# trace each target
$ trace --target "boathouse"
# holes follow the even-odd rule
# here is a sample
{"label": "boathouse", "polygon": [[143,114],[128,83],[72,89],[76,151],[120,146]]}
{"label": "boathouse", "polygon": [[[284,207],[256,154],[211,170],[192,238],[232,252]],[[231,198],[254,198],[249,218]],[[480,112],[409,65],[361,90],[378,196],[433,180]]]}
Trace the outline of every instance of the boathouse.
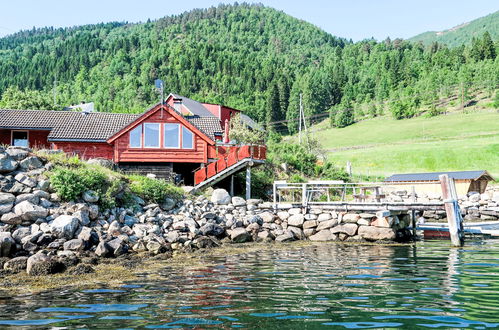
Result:
{"label": "boathouse", "polygon": [[159,177],[170,178],[181,176],[186,185],[199,185],[216,175],[222,180],[225,176],[221,172],[232,174],[237,170],[258,164],[265,159],[265,146],[243,146],[229,143],[229,122],[239,110],[216,104],[203,103],[175,94],[170,94],[163,104],[159,103],[140,114],[107,113],[87,111],[6,110],[0,108],[0,144],[45,149],[61,150],[65,152],[79,155],[82,159],[101,158],[113,161],[118,168],[126,172],[139,172],[156,173]]}
{"label": "boathouse", "polygon": [[441,193],[441,188],[439,179],[439,175],[445,174],[454,179],[458,195],[465,195],[470,192],[475,192],[484,193],[489,181],[493,181],[494,179],[486,170],[479,170],[477,171],[438,172],[401,174],[394,174],[383,181],[386,183],[411,192],[414,186],[415,192],[434,193]]}

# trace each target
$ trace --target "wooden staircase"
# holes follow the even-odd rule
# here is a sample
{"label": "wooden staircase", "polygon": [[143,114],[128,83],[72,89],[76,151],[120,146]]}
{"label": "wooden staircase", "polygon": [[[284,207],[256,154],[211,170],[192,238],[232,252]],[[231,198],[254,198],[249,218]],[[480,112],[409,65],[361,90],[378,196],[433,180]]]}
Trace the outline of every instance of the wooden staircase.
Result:
{"label": "wooden staircase", "polygon": [[259,165],[264,163],[266,158],[266,147],[258,145],[245,145],[243,146],[235,147],[230,147],[227,156],[221,157],[214,162],[208,164],[207,166],[196,171],[194,175],[194,180],[195,184],[193,192],[206,188],[248,167]]}

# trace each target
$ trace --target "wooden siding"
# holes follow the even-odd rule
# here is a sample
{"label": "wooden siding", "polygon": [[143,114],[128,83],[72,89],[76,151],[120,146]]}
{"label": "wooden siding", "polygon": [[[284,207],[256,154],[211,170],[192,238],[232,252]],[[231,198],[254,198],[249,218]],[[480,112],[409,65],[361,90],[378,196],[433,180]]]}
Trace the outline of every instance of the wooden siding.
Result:
{"label": "wooden siding", "polygon": [[[114,141],[114,154],[115,162],[172,162],[203,163],[207,163],[207,143],[194,132],[190,131],[194,134],[194,149],[189,149],[155,148],[130,148],[129,143],[129,135],[131,130],[122,135]],[[135,124],[132,129],[144,123],[177,123],[182,125],[179,121],[166,111],[158,111],[143,121]],[[164,138],[162,128],[160,131],[160,140],[162,146]]]}
{"label": "wooden siding", "polygon": [[[34,148],[47,148],[51,145],[47,140],[48,134],[51,132],[48,130],[33,130],[19,129],[19,131],[28,131],[28,139],[29,147]],[[8,129],[0,129],[0,144],[10,145],[12,141],[11,142],[11,138],[12,130]],[[16,131],[18,130],[13,130]]]}
{"label": "wooden siding", "polygon": [[55,150],[61,150],[67,153],[72,153],[77,154],[81,159],[103,158],[113,160],[113,146],[110,145],[104,142],[103,143],[95,142],[54,142],[53,145]]}

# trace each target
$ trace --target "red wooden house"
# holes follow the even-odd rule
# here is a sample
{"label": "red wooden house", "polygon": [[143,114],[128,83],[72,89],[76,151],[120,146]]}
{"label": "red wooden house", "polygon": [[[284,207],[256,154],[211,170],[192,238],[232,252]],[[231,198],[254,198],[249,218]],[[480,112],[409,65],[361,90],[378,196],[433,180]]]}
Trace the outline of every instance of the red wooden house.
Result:
{"label": "red wooden house", "polygon": [[219,105],[203,103],[175,94],[170,94],[162,105],[160,102],[141,114],[30,110],[0,110],[0,144],[54,149],[77,154],[83,159],[100,158],[111,160],[123,171],[154,172],[165,177],[167,173],[181,174],[186,184],[194,184],[200,186],[216,179],[225,177],[244,167],[260,163],[265,157],[265,148],[261,146],[238,146],[222,143],[224,134],[225,121],[229,121],[239,110]]}

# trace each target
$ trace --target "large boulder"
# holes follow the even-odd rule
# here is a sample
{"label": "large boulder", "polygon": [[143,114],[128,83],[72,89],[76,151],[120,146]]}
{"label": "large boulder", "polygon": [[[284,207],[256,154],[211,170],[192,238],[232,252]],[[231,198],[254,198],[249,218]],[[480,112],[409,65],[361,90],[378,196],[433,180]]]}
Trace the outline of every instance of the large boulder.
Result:
{"label": "large boulder", "polygon": [[228,205],[231,201],[231,197],[228,192],[224,189],[215,189],[211,197],[211,202],[218,205]]}
{"label": "large boulder", "polygon": [[[1,216],[0,221],[6,224],[13,225],[18,225],[22,223],[22,218],[21,216],[16,214],[13,212],[8,212],[10,213],[6,213]],[[1,215],[1,211],[0,213]]]}
{"label": "large boulder", "polygon": [[37,183],[37,181],[23,173],[19,173],[14,177],[15,179],[15,180],[22,184],[31,188],[36,187]]}
{"label": "large boulder", "polygon": [[14,258],[13,258],[7,261],[4,265],[4,270],[12,271],[13,272],[17,273],[23,271],[27,268],[27,263],[28,257],[22,256]]}
{"label": "large boulder", "polygon": [[34,276],[54,274],[60,272],[64,271],[64,266],[59,262],[58,262],[53,258],[41,252],[40,252],[28,257],[26,270],[28,274]]}
{"label": "large boulder", "polygon": [[13,171],[17,169],[18,164],[14,159],[7,154],[5,153],[0,153],[0,173],[8,173]]}
{"label": "large boulder", "polygon": [[303,214],[293,214],[287,219],[288,223],[288,225],[297,227],[301,227],[302,226],[304,222],[304,218]]}
{"label": "large boulder", "polygon": [[0,257],[8,257],[11,253],[14,248],[15,248],[15,244],[16,244],[10,232],[0,232]]}
{"label": "large boulder", "polygon": [[95,191],[91,190],[89,190],[84,192],[82,198],[83,196],[84,201],[88,203],[95,203],[99,200],[99,196],[98,195]]}
{"label": "large boulder", "polygon": [[75,251],[80,251],[84,250],[85,246],[85,242],[81,239],[77,238],[78,239],[72,239],[67,241],[63,244],[64,250]]}
{"label": "large boulder", "polygon": [[22,160],[27,157],[28,157],[29,153],[29,149],[21,147],[16,147],[10,146],[12,147],[7,148],[6,153],[10,156],[15,160],[18,161]]}
{"label": "large boulder", "polygon": [[43,167],[43,163],[38,157],[34,156],[30,156],[21,161],[19,164],[20,167],[25,170],[31,170]]}
{"label": "large boulder", "polygon": [[235,207],[246,206],[246,201],[245,199],[241,197],[235,196],[236,197],[232,197],[232,203]]}
{"label": "large boulder", "polygon": [[217,224],[209,223],[206,224],[199,228],[199,232],[204,236],[221,236],[225,233],[225,229],[221,226]]}
{"label": "large boulder", "polygon": [[23,201],[15,206],[14,209],[14,213],[22,217],[23,220],[33,221],[39,218],[43,218],[47,216],[48,214],[48,210],[44,207],[33,204],[28,201]]}
{"label": "large boulder", "polygon": [[310,236],[309,239],[312,241],[330,241],[335,239],[336,238],[334,234],[333,235],[329,229],[325,229],[320,231],[315,234]]}
{"label": "large boulder", "polygon": [[363,238],[367,240],[375,241],[380,240],[394,240],[396,236],[396,235],[395,231],[391,228],[386,228],[370,226],[360,226],[358,229],[358,235]]}
{"label": "large boulder", "polygon": [[245,228],[236,228],[230,231],[230,237],[232,242],[237,243],[242,243],[246,242],[251,241],[252,237],[246,230]]}
{"label": "large boulder", "polygon": [[78,219],[76,217],[69,215],[60,215],[50,223],[50,228],[52,233],[60,238],[72,239],[75,232],[78,227],[79,223]]}
{"label": "large boulder", "polygon": [[337,225],[338,223],[337,219],[332,219],[330,220],[326,220],[319,223],[316,229],[317,231],[321,231],[322,230],[331,228]]}
{"label": "large boulder", "polygon": [[13,194],[0,192],[0,205],[3,204],[11,204],[15,202],[16,198]]}
{"label": "large boulder", "polygon": [[347,224],[339,225],[331,229],[331,232],[335,234],[338,233],[342,233],[346,234],[350,236],[354,236],[355,235],[357,231],[358,225],[353,223],[345,223]]}

